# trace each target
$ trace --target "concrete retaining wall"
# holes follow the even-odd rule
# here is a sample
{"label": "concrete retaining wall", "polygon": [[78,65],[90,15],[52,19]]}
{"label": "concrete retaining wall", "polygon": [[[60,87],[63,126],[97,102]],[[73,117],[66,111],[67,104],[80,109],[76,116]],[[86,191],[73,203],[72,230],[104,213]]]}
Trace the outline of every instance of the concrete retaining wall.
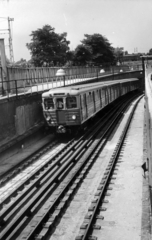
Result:
{"label": "concrete retaining wall", "polygon": [[8,99],[0,99],[0,147],[7,143],[8,142],[26,133],[26,132],[40,124],[43,120],[42,110],[41,105],[41,94],[38,94],[34,95],[29,95],[31,96],[25,95],[19,96],[18,98],[14,97],[12,97]]}

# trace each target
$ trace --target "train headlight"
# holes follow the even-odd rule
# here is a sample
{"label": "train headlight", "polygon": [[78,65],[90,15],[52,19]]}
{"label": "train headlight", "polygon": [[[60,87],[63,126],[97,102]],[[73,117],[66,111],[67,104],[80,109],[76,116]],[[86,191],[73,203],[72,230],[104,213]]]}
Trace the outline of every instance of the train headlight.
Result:
{"label": "train headlight", "polygon": [[51,117],[49,116],[47,116],[46,119],[48,121],[50,121]]}
{"label": "train headlight", "polygon": [[74,120],[76,120],[76,115],[73,115],[72,118]]}

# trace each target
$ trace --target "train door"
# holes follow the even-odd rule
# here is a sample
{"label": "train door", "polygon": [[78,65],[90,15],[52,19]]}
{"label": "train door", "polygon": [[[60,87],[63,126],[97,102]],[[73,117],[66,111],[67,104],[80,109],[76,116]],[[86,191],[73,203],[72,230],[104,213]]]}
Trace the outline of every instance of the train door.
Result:
{"label": "train door", "polygon": [[93,96],[92,92],[88,92],[87,94],[86,92],[86,98],[87,102],[86,100],[87,106],[87,113],[88,115],[86,116],[90,117],[94,112],[94,109]]}
{"label": "train door", "polygon": [[117,97],[117,86],[115,86],[115,98],[114,99],[118,98]]}
{"label": "train door", "polygon": [[82,120],[88,119],[87,118],[87,111],[86,98],[86,94],[82,94],[84,95],[80,95],[80,99],[81,111]]}
{"label": "train door", "polygon": [[92,92],[93,96],[93,100],[94,112],[96,112],[96,105],[95,92],[94,91]]}
{"label": "train door", "polygon": [[123,94],[123,92],[122,83],[119,83],[119,88],[120,86],[119,90],[120,88],[120,96],[124,95]]}
{"label": "train door", "polygon": [[96,107],[96,111],[99,111],[100,109],[100,94],[99,90],[101,89],[97,89],[95,92],[95,101]]}
{"label": "train door", "polygon": [[101,91],[101,95],[102,107],[104,107],[106,103],[105,102],[105,88],[102,88]]}
{"label": "train door", "polygon": [[84,94],[84,101],[86,113],[86,119],[88,117],[88,113],[87,100],[86,94]]}
{"label": "train door", "polygon": [[65,111],[62,111],[66,109],[65,108],[64,99],[62,98],[56,98],[56,109],[57,119],[58,123],[65,123],[66,119],[65,118]]}
{"label": "train door", "polygon": [[114,99],[114,87],[112,87],[110,88],[111,94],[111,103]]}
{"label": "train door", "polygon": [[118,95],[120,98],[121,94],[121,87],[120,82],[117,88],[118,88]]}
{"label": "train door", "polygon": [[108,105],[109,101],[109,97],[108,88],[105,88],[105,105]]}
{"label": "train door", "polygon": [[114,102],[115,98],[115,85],[112,89],[113,95],[112,99]]}
{"label": "train door", "polygon": [[111,88],[109,86],[107,90],[108,96],[108,103],[112,102],[111,101]]}
{"label": "train door", "polygon": [[100,103],[100,110],[102,107],[102,89],[99,89],[99,93]]}
{"label": "train door", "polygon": [[112,102],[112,89],[113,88],[109,87],[109,91],[110,101],[108,102]]}

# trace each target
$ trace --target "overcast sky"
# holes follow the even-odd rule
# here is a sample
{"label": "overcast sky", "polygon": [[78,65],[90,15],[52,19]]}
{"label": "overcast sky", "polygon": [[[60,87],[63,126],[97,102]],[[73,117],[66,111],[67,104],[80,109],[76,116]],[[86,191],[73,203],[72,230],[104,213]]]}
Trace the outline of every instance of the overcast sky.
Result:
{"label": "overcast sky", "polygon": [[[31,32],[43,27],[46,24],[50,25],[55,28],[55,33],[60,33],[67,32],[67,38],[70,42],[70,47],[72,51],[84,38],[84,34],[91,34],[98,33],[106,37],[112,45],[114,47],[124,47],[124,49],[130,53],[137,52],[143,52],[147,53],[152,46],[152,0],[0,0],[0,38],[5,38],[5,44],[8,45],[8,36],[7,31],[2,31],[2,29],[8,29],[8,21],[2,17],[10,18],[14,18],[12,26],[13,44],[14,58],[16,62],[22,58],[29,60],[30,58],[30,53],[26,47],[26,43],[29,43],[31,39],[30,36]],[[6,46],[6,52],[9,59],[8,46]]]}

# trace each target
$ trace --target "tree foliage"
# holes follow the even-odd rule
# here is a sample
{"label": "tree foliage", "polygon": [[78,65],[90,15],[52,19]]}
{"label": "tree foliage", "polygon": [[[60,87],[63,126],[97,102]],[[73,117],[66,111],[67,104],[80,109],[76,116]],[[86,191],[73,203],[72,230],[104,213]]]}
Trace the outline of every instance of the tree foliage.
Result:
{"label": "tree foliage", "polygon": [[152,49],[150,49],[148,53],[150,55],[152,55]]}
{"label": "tree foliage", "polygon": [[70,42],[66,40],[67,34],[67,33],[63,32],[65,33],[59,34],[55,33],[55,29],[53,28],[49,25],[45,25],[43,28],[32,32],[30,36],[32,37],[31,42],[26,44],[27,48],[29,49],[31,54],[32,60],[35,66],[41,66],[46,65],[50,66],[51,65],[64,64],[66,61],[66,56],[69,49],[69,47],[68,46]]}
{"label": "tree foliage", "polygon": [[32,31],[31,35],[31,42],[26,44],[27,48],[30,50],[31,56],[31,60],[35,66],[48,66],[65,65],[69,65],[69,66],[73,64],[78,65],[86,65],[90,63],[94,65],[102,65],[113,62],[115,59],[114,49],[109,42],[108,39],[100,34],[95,34],[91,35],[85,34],[85,37],[73,52],[69,50],[69,46],[70,42],[66,39],[67,33],[58,34],[54,32],[56,30],[49,25],[45,25],[42,29],[37,29],[36,31]]}
{"label": "tree foliage", "polygon": [[71,66],[73,65],[74,55],[74,51],[71,51],[69,50],[66,55],[66,64],[65,65],[66,67]]}
{"label": "tree foliage", "polygon": [[86,45],[81,44],[77,46],[74,53],[74,61],[76,65],[86,65],[88,61],[91,61],[92,57],[92,51],[91,47]]}
{"label": "tree foliage", "polygon": [[116,62],[120,62],[120,64],[123,60],[124,50],[122,47],[118,47],[114,49],[115,59],[116,57]]}
{"label": "tree foliage", "polygon": [[104,63],[108,63],[113,62],[115,58],[114,54],[114,50],[110,43],[109,43],[108,39],[103,36],[100,34],[95,34],[91,35],[85,34],[85,39],[84,39],[81,41],[84,47],[90,49],[91,57],[92,62],[96,65],[100,65]]}

